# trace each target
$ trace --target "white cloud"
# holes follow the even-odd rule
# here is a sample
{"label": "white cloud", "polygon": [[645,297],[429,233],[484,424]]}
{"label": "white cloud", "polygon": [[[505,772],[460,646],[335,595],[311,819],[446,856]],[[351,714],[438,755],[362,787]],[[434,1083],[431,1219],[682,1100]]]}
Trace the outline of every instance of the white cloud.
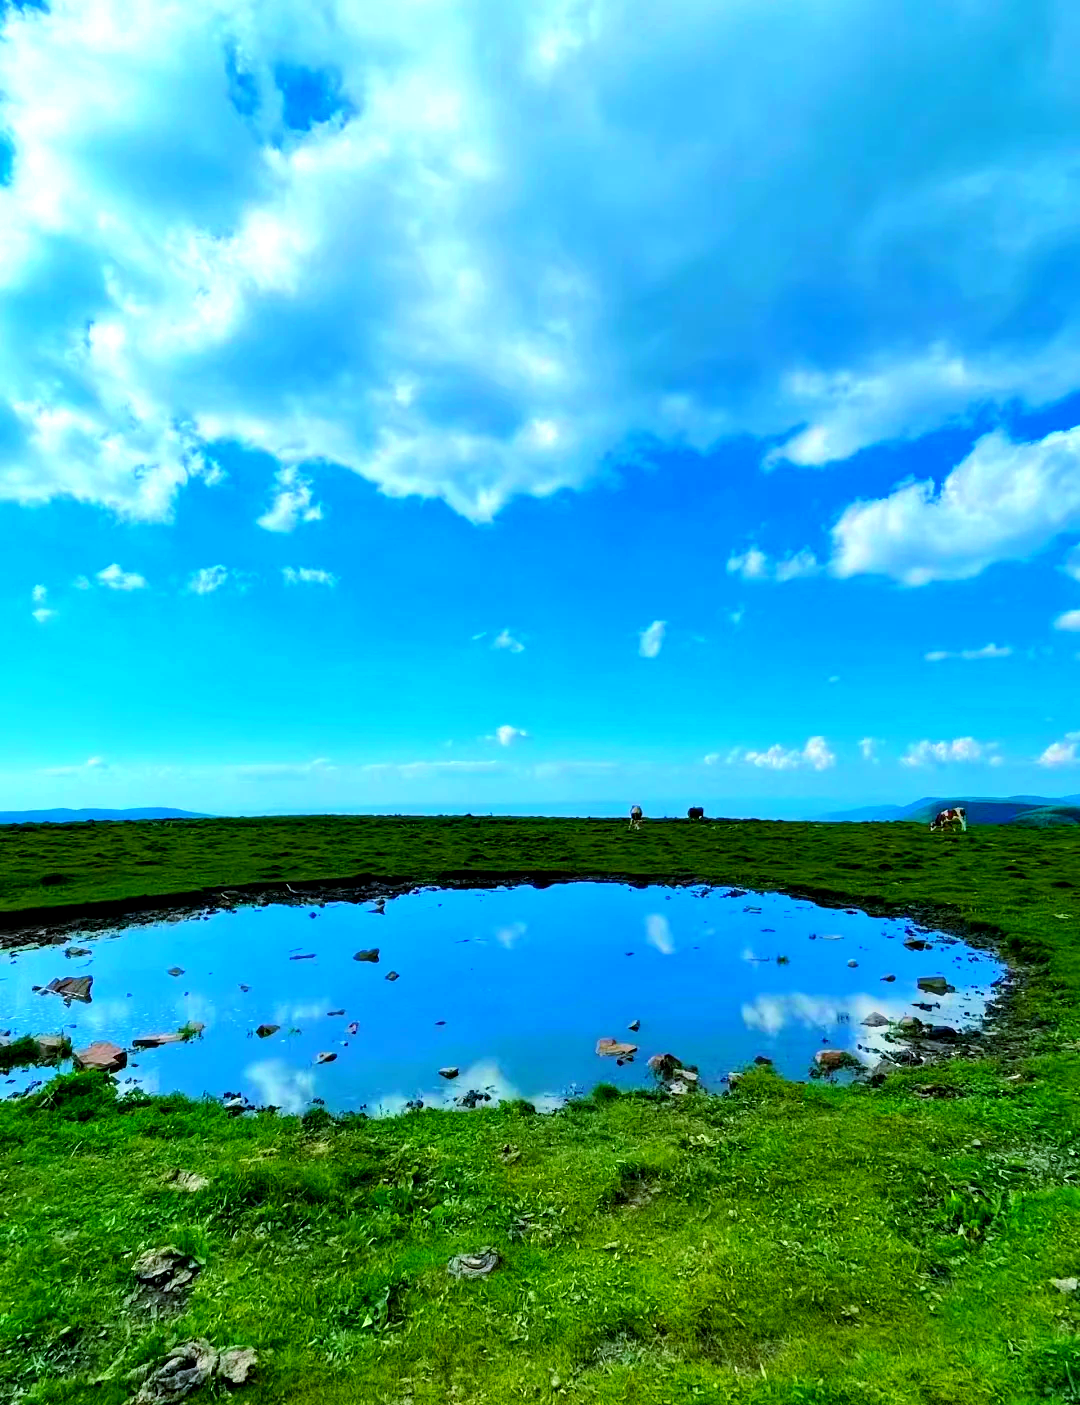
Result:
{"label": "white cloud", "polygon": [[52,609],[43,607],[39,607],[31,612],[32,616],[39,624],[43,624],[56,615],[56,611]]}
{"label": "white cloud", "polygon": [[[409,0],[390,6],[225,0],[131,6],[124,0],[55,0],[47,12],[7,7],[0,57],[3,126],[15,146],[11,183],[0,189],[0,266],[7,299],[0,338],[0,495],[27,503],[65,495],[134,517],[163,518],[191,478],[215,476],[204,444],[231,438],[290,467],[334,461],[390,492],[435,495],[475,520],[489,520],[509,497],[580,485],[633,433],[700,447],[736,430],[790,436],[782,452],[799,463],[822,463],[882,439],[915,435],[993,402],[1049,403],[1080,384],[1075,282],[1058,253],[1072,233],[1080,176],[1071,153],[1072,93],[1061,64],[1076,42],[1071,11],[1062,5],[1044,29],[1026,22],[1024,3],[975,6],[917,0],[884,21],[875,7],[678,0],[647,16],[626,1],[449,7]],[[283,61],[334,75],[341,107],[303,132],[291,127],[275,70]],[[274,506],[263,523],[279,529],[313,507]],[[965,82],[953,72],[957,14],[963,12]],[[919,109],[918,141],[895,114]],[[242,85],[250,99],[243,114],[228,99]]]}
{"label": "white cloud", "polygon": [[47,587],[41,583],[33,587],[31,595],[32,601],[36,604],[43,604],[47,597]]}
{"label": "white cloud", "polygon": [[998,646],[992,642],[980,648],[963,650],[954,652],[941,650],[927,652],[924,656],[925,661],[935,662],[951,659],[958,659],[968,661],[1009,657],[1014,652],[1010,646]]}
{"label": "white cloud", "polygon": [[818,771],[830,768],[835,764],[836,756],[829,747],[824,736],[810,737],[802,749],[786,749],[778,743],[764,751],[735,748],[725,757],[728,764],[744,763],[767,769],[778,770],[790,770],[808,767]]}
{"label": "white cloud", "polygon": [[97,573],[96,578],[99,583],[111,589],[127,592],[147,587],[147,581],[141,574],[123,571],[118,564],[114,563]]}
{"label": "white cloud", "polygon": [[1080,608],[1063,613],[1054,620],[1054,628],[1059,630],[1068,631],[1080,631]]}
{"label": "white cloud", "polygon": [[664,955],[674,954],[675,946],[668,919],[663,914],[652,914],[645,917],[646,941]]}
{"label": "white cloud", "polygon": [[1064,741],[1057,741],[1048,746],[1037,759],[1037,764],[1049,768],[1074,766],[1080,762],[1078,751],[1080,744],[1080,731],[1066,732]]}
{"label": "white cloud", "polygon": [[337,579],[333,574],[323,569],[311,568],[294,568],[286,566],[281,569],[286,584],[320,584],[334,587]]}
{"label": "white cloud", "polygon": [[1048,545],[1058,534],[1080,524],[1080,428],[1053,433],[1033,443],[1015,443],[999,430],[982,436],[965,459],[950,472],[938,488],[931,479],[902,483],[887,498],[855,502],[845,509],[832,531],[834,551],[829,568],[840,578],[867,573],[887,575],[911,587],[935,581],[971,579],[996,562],[1023,560]]}
{"label": "white cloud", "polygon": [[496,729],[495,737],[500,745],[506,747],[511,745],[515,740],[528,738],[528,733],[521,729],[508,725],[501,725]]}
{"label": "white cloud", "polygon": [[525,646],[510,634],[508,629],[503,629],[490,646],[495,649],[504,650],[514,653],[524,652]]}
{"label": "white cloud", "polygon": [[91,583],[88,577],[81,575],[75,578],[74,585],[76,589],[85,591],[91,589]]}
{"label": "white cloud", "polygon": [[900,759],[901,764],[910,767],[918,767],[955,762],[969,763],[992,760],[992,754],[997,743],[981,743],[969,736],[947,741],[936,741],[925,740],[910,744],[906,753]]}
{"label": "white cloud", "polygon": [[99,773],[108,769],[105,759],[100,756],[92,756],[80,765],[59,767],[42,768],[42,774],[52,776],[81,776],[89,774]]}
{"label": "white cloud", "polygon": [[224,585],[229,575],[228,569],[222,565],[218,565],[197,569],[190,577],[187,589],[191,592],[201,595],[214,592]]}
{"label": "white cloud", "polygon": [[705,755],[703,759],[703,764],[710,766],[718,764],[722,759],[721,754],[714,752]]}
{"label": "white cloud", "polygon": [[740,625],[745,615],[745,607],[741,606],[731,611],[730,610],[728,617],[731,623],[736,627]]}
{"label": "white cloud", "polygon": [[820,572],[821,566],[813,552],[804,549],[774,561],[758,548],[752,546],[744,553],[731,555],[727,562],[727,572],[739,575],[743,580],[772,580],[778,583],[814,576]]}
{"label": "white cloud", "polygon": [[657,657],[661,649],[664,639],[666,627],[666,622],[662,620],[656,620],[639,634],[639,656],[646,658],[653,658]]}
{"label": "white cloud", "polygon": [[316,521],[322,519],[322,506],[313,502],[313,488],[311,480],[301,475],[295,467],[283,467],[276,475],[277,490],[271,508],[256,520],[258,525],[267,530],[284,533],[292,532],[300,522]]}
{"label": "white cloud", "polygon": [[879,765],[879,759],[876,753],[876,749],[879,744],[878,739],[868,736],[859,740],[858,745],[863,760]]}

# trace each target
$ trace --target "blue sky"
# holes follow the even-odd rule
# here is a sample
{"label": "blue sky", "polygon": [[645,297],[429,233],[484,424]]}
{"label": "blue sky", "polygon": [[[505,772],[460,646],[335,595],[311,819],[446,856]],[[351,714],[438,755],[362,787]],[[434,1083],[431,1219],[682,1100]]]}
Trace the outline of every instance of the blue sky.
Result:
{"label": "blue sky", "polygon": [[402,0],[396,4],[144,0],[0,7],[0,645],[8,667],[0,701],[1,807],[167,804],[214,811],[628,806],[785,814],[928,795],[1080,791],[1080,93],[1080,11],[1065,3],[675,0],[653,13],[627,0]]}

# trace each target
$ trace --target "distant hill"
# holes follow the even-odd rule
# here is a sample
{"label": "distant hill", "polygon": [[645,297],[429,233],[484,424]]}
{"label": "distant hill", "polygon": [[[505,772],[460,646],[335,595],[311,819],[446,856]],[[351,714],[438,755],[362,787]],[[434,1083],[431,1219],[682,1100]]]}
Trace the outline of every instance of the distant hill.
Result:
{"label": "distant hill", "polygon": [[827,814],[819,817],[822,821],[835,822],[904,821],[928,824],[940,810],[955,806],[964,807],[970,824],[999,824],[1022,823],[1029,827],[1078,823],[1080,818],[1073,818],[1074,812],[1080,817],[1080,794],[1054,798],[1031,796],[1016,796],[1001,798],[972,798],[960,796],[925,797],[905,807],[890,805],[874,806]]}
{"label": "distant hill", "polygon": [[93,821],[114,821],[160,819],[185,819],[208,818],[210,816],[182,810],[160,807],[150,807],[141,809],[112,810],[104,809],[52,809],[0,812],[0,824],[67,823]]}

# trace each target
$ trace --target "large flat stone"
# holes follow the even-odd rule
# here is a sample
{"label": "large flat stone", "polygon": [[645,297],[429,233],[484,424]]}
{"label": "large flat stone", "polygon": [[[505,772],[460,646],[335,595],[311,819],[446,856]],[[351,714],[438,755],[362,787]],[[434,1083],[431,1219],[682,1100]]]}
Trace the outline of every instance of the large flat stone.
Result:
{"label": "large flat stone", "polygon": [[74,1061],[77,1068],[84,1069],[97,1069],[109,1072],[119,1071],[127,1066],[127,1053],[123,1048],[107,1041],[96,1041],[86,1048],[74,1052]]}

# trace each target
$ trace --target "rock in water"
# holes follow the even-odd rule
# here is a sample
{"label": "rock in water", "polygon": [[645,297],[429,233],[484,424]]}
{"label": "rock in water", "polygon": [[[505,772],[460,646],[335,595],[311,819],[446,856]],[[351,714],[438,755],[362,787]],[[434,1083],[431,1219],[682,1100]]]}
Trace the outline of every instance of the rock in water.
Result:
{"label": "rock in water", "polygon": [[179,1033],[162,1033],[136,1037],[132,1041],[133,1047],[143,1049],[153,1049],[169,1044],[184,1041],[184,1036]]}
{"label": "rock in water", "polygon": [[377,964],[379,960],[379,948],[366,949],[356,952],[353,959],[360,962],[369,962]]}
{"label": "rock in water", "polygon": [[633,1044],[621,1042],[609,1037],[603,1037],[598,1040],[596,1046],[596,1054],[604,1056],[626,1057],[635,1053],[639,1047]]}
{"label": "rock in water", "polygon": [[459,1075],[459,1068],[455,1066],[449,1066],[438,1069],[439,1077],[449,1080],[456,1079]]}
{"label": "rock in water", "polygon": [[106,1041],[98,1041],[83,1049],[74,1052],[74,1065],[80,1069],[95,1069],[107,1072],[117,1072],[127,1066],[127,1053],[122,1047]]}
{"label": "rock in water", "polygon": [[845,1051],[836,1049],[823,1049],[815,1053],[815,1062],[819,1067],[828,1071],[839,1069],[849,1062],[850,1057]]}
{"label": "rock in water", "polygon": [[862,1021],[862,1025],[870,1027],[878,1027],[885,1026],[889,1024],[888,1018],[879,1012],[873,1011]]}
{"label": "rock in water", "polygon": [[399,979],[399,974],[395,971],[391,971],[386,974],[385,980],[393,982]]}
{"label": "rock in water", "polygon": [[640,1019],[634,1019],[628,1026],[628,1030],[632,1032],[636,1032],[640,1030]]}
{"label": "rock in water", "polygon": [[67,1002],[78,1000],[85,1003],[91,1002],[91,988],[94,978],[90,976],[74,977],[54,979],[44,987],[45,991],[58,994]]}
{"label": "rock in water", "polygon": [[266,1023],[258,1026],[255,1032],[260,1039],[264,1039],[271,1036],[280,1029],[279,1025]]}
{"label": "rock in water", "polygon": [[917,984],[920,989],[929,993],[941,995],[948,993],[954,990],[944,976],[927,976],[918,978]]}
{"label": "rock in water", "polygon": [[175,966],[168,969],[167,974],[174,977],[178,977],[184,974],[184,969]]}
{"label": "rock in water", "polygon": [[64,1035],[40,1035],[34,1037],[40,1057],[45,1060],[51,1061],[59,1058],[63,1050],[64,1042]]}
{"label": "rock in water", "polygon": [[336,1060],[337,1056],[336,1052],[319,1052],[316,1056],[315,1062],[318,1064],[325,1064]]}
{"label": "rock in water", "polygon": [[652,1072],[660,1078],[667,1080],[672,1078],[683,1066],[681,1061],[671,1053],[664,1053],[651,1056],[648,1060],[648,1066]]}

